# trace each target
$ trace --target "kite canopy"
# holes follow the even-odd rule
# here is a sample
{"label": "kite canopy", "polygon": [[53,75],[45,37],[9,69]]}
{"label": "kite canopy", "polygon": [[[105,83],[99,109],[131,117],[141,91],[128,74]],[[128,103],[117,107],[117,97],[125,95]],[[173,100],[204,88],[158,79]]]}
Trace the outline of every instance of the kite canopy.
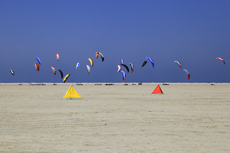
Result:
{"label": "kite canopy", "polygon": [[129,63],[131,67],[131,73],[133,73],[134,69],[134,65],[131,63]]}
{"label": "kite canopy", "polygon": [[65,83],[69,77],[71,75],[69,74],[68,74],[64,77],[63,82],[64,83]]}
{"label": "kite canopy", "polygon": [[120,59],[121,64],[125,63],[124,62],[124,60],[122,59]]}
{"label": "kite canopy", "polygon": [[221,61],[225,64],[225,61],[220,57],[215,58]]}
{"label": "kite canopy", "polygon": [[57,61],[59,61],[60,57],[59,54],[56,54]]}
{"label": "kite canopy", "polygon": [[122,67],[123,65],[126,69],[129,74],[129,69],[127,65],[123,64],[121,64]]}
{"label": "kite canopy", "polygon": [[188,77],[188,81],[190,78],[190,73],[185,69],[183,69],[186,73]]}
{"label": "kite canopy", "polygon": [[10,70],[11,74],[14,75],[15,74],[13,70],[11,68]]}
{"label": "kite canopy", "polygon": [[147,62],[148,61],[144,61],[142,65],[143,68],[146,64]]}
{"label": "kite canopy", "polygon": [[60,72],[61,78],[62,80],[63,76],[63,72],[59,69],[57,70]]}
{"label": "kite canopy", "polygon": [[121,71],[123,79],[123,84],[125,82],[126,76],[125,72],[123,71]]}
{"label": "kite canopy", "polygon": [[33,64],[35,64],[35,68],[38,72],[40,69],[39,64],[37,62]]}
{"label": "kite canopy", "polygon": [[51,66],[52,70],[54,75],[56,75],[56,70],[54,66]]}
{"label": "kite canopy", "polygon": [[78,69],[80,65],[79,61],[76,65],[76,69]]}
{"label": "kite canopy", "polygon": [[117,72],[120,72],[121,70],[121,66],[119,65],[117,65],[118,69]]}
{"label": "kite canopy", "polygon": [[38,64],[41,65],[41,60],[38,58],[36,58]]}
{"label": "kite canopy", "polygon": [[154,63],[152,59],[148,57],[144,57],[148,60],[149,60],[153,67],[154,69]]}
{"label": "kite canopy", "polygon": [[89,75],[90,73],[90,67],[91,66],[87,65],[86,66],[88,73]]}
{"label": "kite canopy", "polygon": [[104,57],[102,53],[100,52],[96,52],[95,55],[97,59],[99,54],[100,58],[101,56],[102,62],[104,61]]}
{"label": "kite canopy", "polygon": [[176,62],[179,66],[181,70],[182,68],[182,66],[179,61],[173,61]]}
{"label": "kite canopy", "polygon": [[90,58],[87,59],[90,61],[91,67],[93,67],[94,63],[92,59]]}

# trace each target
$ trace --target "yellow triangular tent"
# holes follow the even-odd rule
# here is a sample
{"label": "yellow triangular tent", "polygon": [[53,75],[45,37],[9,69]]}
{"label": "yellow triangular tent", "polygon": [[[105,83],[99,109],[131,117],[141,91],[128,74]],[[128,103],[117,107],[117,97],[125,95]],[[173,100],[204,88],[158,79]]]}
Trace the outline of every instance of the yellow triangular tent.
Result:
{"label": "yellow triangular tent", "polygon": [[68,90],[64,96],[63,98],[81,98],[81,97],[77,91],[76,91],[72,85],[73,84],[71,84]]}

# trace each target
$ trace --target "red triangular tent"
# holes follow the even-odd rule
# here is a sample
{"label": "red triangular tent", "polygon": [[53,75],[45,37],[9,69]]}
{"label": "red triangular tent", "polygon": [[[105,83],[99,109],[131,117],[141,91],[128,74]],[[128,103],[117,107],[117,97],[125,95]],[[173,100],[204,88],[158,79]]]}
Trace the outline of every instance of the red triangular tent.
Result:
{"label": "red triangular tent", "polygon": [[158,85],[152,93],[153,94],[163,94],[163,92],[160,87],[159,84]]}

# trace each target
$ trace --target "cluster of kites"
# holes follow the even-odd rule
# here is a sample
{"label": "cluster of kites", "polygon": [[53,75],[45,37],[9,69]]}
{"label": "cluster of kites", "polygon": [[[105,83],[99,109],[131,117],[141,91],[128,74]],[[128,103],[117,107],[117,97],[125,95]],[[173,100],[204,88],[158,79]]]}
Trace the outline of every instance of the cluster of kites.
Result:
{"label": "cluster of kites", "polygon": [[[121,70],[122,66],[124,66],[129,74],[129,69],[127,65],[124,64],[124,60],[123,59],[119,60],[122,62],[120,63],[122,64],[118,65],[118,69],[117,72],[121,72],[123,77],[123,83],[125,80],[126,76],[125,72]],[[149,60],[149,62],[152,66],[154,69],[154,64],[153,60],[149,57],[145,57],[146,60],[143,62],[142,67],[144,67],[148,62]],[[134,65],[131,63],[129,63],[131,67],[131,73],[133,73],[134,69]],[[190,73],[185,69],[183,69],[186,73],[188,77],[188,81],[190,78]],[[181,70],[182,68],[182,66],[179,61],[173,61],[176,62],[180,67]]]}
{"label": "cluster of kites", "polygon": [[[122,58],[120,61],[121,64],[116,66],[118,67],[118,68],[117,72],[121,72],[122,73],[123,81],[124,82],[125,82],[126,76],[125,72],[122,70],[121,71],[122,67],[125,67],[128,73],[129,73],[129,69],[127,65],[124,64],[124,60]],[[133,73],[134,69],[134,65],[133,64],[129,62],[131,69],[131,73]]]}
{"label": "cluster of kites", "polygon": [[[190,74],[187,69],[183,69],[186,73],[188,77],[188,81],[190,78]],[[179,61],[173,61],[179,65],[180,69],[182,69],[182,66]]]}
{"label": "cluster of kites", "polygon": [[[63,83],[65,83],[69,77],[71,75],[69,74],[65,75],[64,79],[63,77],[63,73],[62,70],[58,69],[59,72],[61,76],[61,79],[63,79]],[[35,67],[35,68],[38,72],[40,70],[41,60],[38,58],[36,58],[37,62],[34,63]],[[90,66],[88,65],[86,65],[86,67],[89,75],[90,73],[90,67],[93,67],[94,63],[92,59],[90,58],[88,58],[89,62],[90,62]],[[104,57],[102,53],[100,52],[96,52],[95,55],[97,59],[99,55],[100,56],[102,60],[102,62],[104,61]],[[56,75],[56,68],[53,66],[51,66],[51,68],[53,72],[54,75]],[[57,61],[59,61],[60,57],[59,53],[58,55],[57,53],[56,56]],[[78,69],[80,65],[80,63],[79,61],[76,65],[76,69]],[[12,74],[13,76],[14,74],[13,70],[10,70]]]}
{"label": "cluster of kites", "polygon": [[[39,58],[36,58],[36,62],[34,63],[35,69],[35,70],[40,71],[41,61]],[[54,66],[51,66],[51,68],[53,72],[54,75],[56,75],[56,70]],[[63,76],[63,72],[59,69],[57,70],[60,72],[61,78],[62,80]],[[64,77],[63,82],[65,82],[69,76],[69,74],[67,74],[65,78]],[[59,61],[60,57],[59,54],[56,54],[57,61]]]}
{"label": "cluster of kites", "polygon": [[[86,65],[86,67],[89,75],[90,73],[90,67],[93,67],[94,63],[92,59],[93,58],[88,58],[89,62],[90,62],[90,66],[88,65]],[[103,63],[104,60],[104,57],[102,53],[98,52],[95,53],[96,58],[98,58],[98,54],[101,58]],[[69,78],[70,74],[68,74],[64,77],[63,82],[64,84],[68,78]],[[54,66],[51,66],[52,70],[54,75],[56,75],[56,70]],[[61,75],[61,80],[63,77],[63,73],[59,68],[58,71],[59,71]],[[76,65],[76,69],[78,69],[80,65],[80,63],[79,61]],[[56,54],[57,61],[59,61],[59,56],[60,58],[59,54]]]}
{"label": "cluster of kites", "polygon": [[[117,66],[118,68],[117,72],[121,72],[122,73],[123,81],[124,82],[125,82],[126,76],[125,72],[122,70],[121,71],[122,67],[126,67],[125,68],[129,74],[129,69],[127,65],[124,64],[124,60],[122,58],[120,61],[121,64]],[[148,59],[145,61],[143,62],[142,67],[144,67],[147,63],[147,60],[151,63],[154,69],[154,63],[152,59],[148,57],[145,57],[145,59]],[[129,62],[129,64],[131,68],[131,73],[135,72],[134,71],[134,65],[133,64]]]}
{"label": "cluster of kites", "polygon": [[[121,72],[123,79],[124,80],[121,82],[125,82],[126,77],[126,73],[122,70],[123,66],[129,74],[129,67],[125,64],[123,59],[121,59],[119,65],[117,65],[118,69],[117,72]],[[37,71],[39,71],[42,64],[40,59],[38,58],[36,58],[36,62],[34,64],[36,72]],[[154,69],[154,64],[153,60],[149,57],[145,57],[145,61],[143,62],[142,67],[143,67],[149,62],[152,66]],[[89,62],[90,62],[90,66],[88,65],[86,65],[87,71],[89,75],[90,73],[90,67],[93,67],[94,63],[92,59],[93,58],[88,58]],[[61,76],[61,79],[63,79],[63,82],[64,84],[68,78],[69,78],[70,74],[68,74],[63,78],[63,73],[59,68],[58,70]],[[102,53],[100,52],[96,52],[95,54],[96,60],[100,55],[102,62],[104,61],[104,57]],[[130,61],[129,64],[131,69],[131,73],[135,72],[134,71],[134,66]],[[187,75],[188,77],[188,81],[190,78],[190,74],[187,69],[183,69]],[[51,66],[51,68],[53,72],[54,75],[56,75],[56,68],[53,66]],[[182,70],[182,66],[180,62],[178,61],[172,61],[178,64],[181,70]],[[215,58],[221,61],[225,64],[225,61],[220,57]],[[56,58],[58,62],[60,58],[59,54],[56,54]],[[80,65],[80,63],[79,61],[76,65],[76,69],[78,69]],[[11,74],[14,75],[16,74],[14,72],[11,68],[10,70]]]}

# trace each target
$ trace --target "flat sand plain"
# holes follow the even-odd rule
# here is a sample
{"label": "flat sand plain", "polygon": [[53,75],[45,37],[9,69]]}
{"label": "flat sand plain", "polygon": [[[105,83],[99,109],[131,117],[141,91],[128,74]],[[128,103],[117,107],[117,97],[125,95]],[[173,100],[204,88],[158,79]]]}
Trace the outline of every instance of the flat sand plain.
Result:
{"label": "flat sand plain", "polygon": [[117,152],[127,153],[136,152],[145,152],[186,153],[217,153],[230,152],[230,84],[214,84],[216,85],[192,83],[194,84],[178,83],[169,83],[169,85],[160,85],[164,93],[161,95],[151,94],[158,84],[154,83],[143,83],[143,85],[132,85],[131,83],[126,86],[122,84],[116,84],[112,86],[98,85],[83,82],[83,86],[79,86],[72,82],[73,86],[82,97],[81,99],[67,100],[62,98],[70,86],[70,83],[53,85],[54,84],[47,84],[45,85],[30,86],[29,84],[0,84],[0,152],[4,153],[7,152],[53,152],[57,153],[62,152]]}

